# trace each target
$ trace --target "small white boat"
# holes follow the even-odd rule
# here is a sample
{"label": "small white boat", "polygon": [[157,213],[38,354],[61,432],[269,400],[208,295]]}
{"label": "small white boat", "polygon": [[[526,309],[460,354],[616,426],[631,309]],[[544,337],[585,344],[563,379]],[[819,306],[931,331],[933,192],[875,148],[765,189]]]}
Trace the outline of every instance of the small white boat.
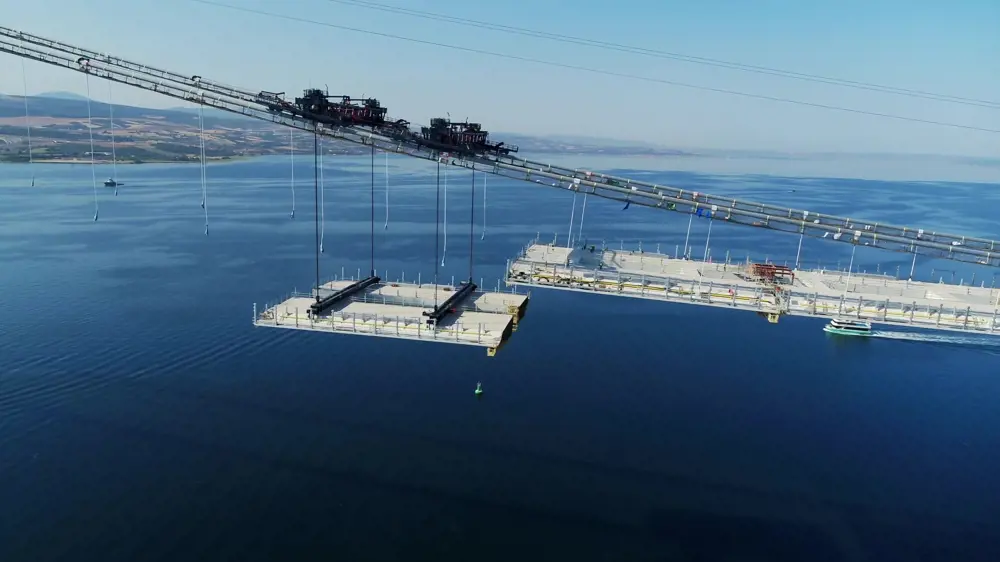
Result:
{"label": "small white boat", "polygon": [[823,329],[823,331],[832,334],[850,336],[871,336],[871,326],[870,322],[860,320],[834,319],[829,322]]}

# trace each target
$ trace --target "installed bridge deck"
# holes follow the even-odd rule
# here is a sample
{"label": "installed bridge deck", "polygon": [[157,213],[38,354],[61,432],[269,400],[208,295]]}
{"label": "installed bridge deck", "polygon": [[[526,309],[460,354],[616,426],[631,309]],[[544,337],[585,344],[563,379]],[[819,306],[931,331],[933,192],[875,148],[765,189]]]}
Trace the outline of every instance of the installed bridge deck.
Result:
{"label": "installed bridge deck", "polygon": [[[394,283],[379,282],[366,287],[316,315],[310,310],[316,301],[316,293],[294,293],[275,305],[266,305],[260,313],[254,304],[254,322],[255,326],[409,339],[486,347],[491,357],[509,338],[526,311],[529,296],[511,293],[474,291],[439,321],[430,323],[426,314],[434,310],[436,304],[443,303],[459,288],[447,285]],[[323,283],[318,295],[322,298],[353,285],[352,279]]]}
{"label": "installed bridge deck", "polygon": [[670,258],[664,255],[629,251],[614,251],[597,248],[571,249],[533,243],[508,265],[506,283],[513,285],[527,285],[753,311],[767,315],[773,322],[782,315],[864,319],[874,323],[1000,335],[997,311],[1000,289],[973,286],[899,280],[886,275],[854,274],[848,276],[847,272],[820,270],[780,272],[777,278],[766,275],[774,271],[767,265],[712,263]]}

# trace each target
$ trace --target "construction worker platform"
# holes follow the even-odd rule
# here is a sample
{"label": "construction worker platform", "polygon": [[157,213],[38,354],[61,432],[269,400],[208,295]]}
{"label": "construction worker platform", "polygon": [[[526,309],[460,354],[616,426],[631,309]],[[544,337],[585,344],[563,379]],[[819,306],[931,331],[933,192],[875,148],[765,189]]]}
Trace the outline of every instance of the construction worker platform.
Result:
{"label": "construction worker platform", "polygon": [[[261,311],[254,303],[254,326],[398,338],[486,347],[492,357],[509,338],[526,312],[529,296],[510,292],[484,292],[475,287],[444,285],[383,282],[377,278],[370,278],[372,282],[349,280],[338,280],[325,283],[310,293],[293,293],[276,304],[265,305]],[[317,307],[317,302],[337,301],[328,306]]]}
{"label": "construction worker platform", "polygon": [[601,249],[593,246],[572,249],[536,243],[525,248],[518,257],[507,264],[506,282],[510,285],[525,285],[754,311],[766,316],[774,323],[781,315],[814,316],[829,318],[856,318],[874,323],[1000,335],[997,315],[1000,289],[963,284],[931,283],[896,279],[890,276],[823,270],[796,270],[768,263],[714,263],[672,258],[665,255],[638,251]]}

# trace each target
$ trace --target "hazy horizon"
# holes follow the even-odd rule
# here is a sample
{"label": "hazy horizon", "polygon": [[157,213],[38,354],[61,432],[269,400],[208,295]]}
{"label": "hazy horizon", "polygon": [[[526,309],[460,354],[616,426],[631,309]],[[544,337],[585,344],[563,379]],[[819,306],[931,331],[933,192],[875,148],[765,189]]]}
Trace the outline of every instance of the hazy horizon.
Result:
{"label": "hazy horizon", "polygon": [[[518,131],[528,135],[586,135],[671,146],[778,151],[934,154],[990,157],[1000,154],[1000,134],[849,113],[818,107],[833,106],[1000,131],[1000,74],[982,71],[993,66],[1000,49],[994,22],[1000,21],[1000,4],[990,0],[969,0],[955,6],[902,0],[755,4],[722,0],[709,3],[633,0],[623,3],[555,0],[542,4],[511,0],[504,10],[452,0],[381,1],[397,12],[330,0],[300,0],[289,10],[276,11],[272,2],[248,0],[228,8],[187,0],[179,10],[172,4],[139,4],[117,0],[96,0],[85,5],[65,0],[53,0],[10,9],[7,26],[144,64],[253,89],[293,92],[312,86],[328,86],[333,93],[377,96],[392,114],[420,123],[445,113],[483,123],[490,131]],[[553,40],[399,13],[406,9],[595,40],[676,54],[681,60]],[[27,92],[62,90],[86,93],[85,79],[78,74],[26,60]],[[91,81],[91,97],[151,108],[175,107],[183,103],[143,91]],[[863,87],[849,87],[706,63],[705,59],[851,81]],[[24,92],[19,61],[11,55],[0,78],[0,91]],[[889,93],[864,89],[870,83],[906,90]],[[267,10],[271,16],[241,10]]]}

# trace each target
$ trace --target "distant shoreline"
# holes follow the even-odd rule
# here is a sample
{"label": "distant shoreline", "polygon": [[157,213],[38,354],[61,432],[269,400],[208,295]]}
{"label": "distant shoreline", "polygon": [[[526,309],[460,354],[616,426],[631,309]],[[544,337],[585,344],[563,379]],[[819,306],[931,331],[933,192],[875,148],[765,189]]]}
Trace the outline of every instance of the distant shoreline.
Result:
{"label": "distant shoreline", "polygon": [[[17,161],[0,159],[0,165],[7,164],[19,164],[23,165],[34,164],[73,164],[88,165],[92,163],[95,165],[133,165],[156,164],[176,164],[181,165],[196,164],[200,162],[199,160],[173,160],[165,159],[161,160],[153,159],[136,162],[131,160],[120,160],[116,161],[108,160],[94,160],[74,158],[68,159],[35,159],[30,162],[25,160]],[[211,157],[206,159],[206,163],[240,161],[261,157],[259,156],[233,156],[231,157]]]}

